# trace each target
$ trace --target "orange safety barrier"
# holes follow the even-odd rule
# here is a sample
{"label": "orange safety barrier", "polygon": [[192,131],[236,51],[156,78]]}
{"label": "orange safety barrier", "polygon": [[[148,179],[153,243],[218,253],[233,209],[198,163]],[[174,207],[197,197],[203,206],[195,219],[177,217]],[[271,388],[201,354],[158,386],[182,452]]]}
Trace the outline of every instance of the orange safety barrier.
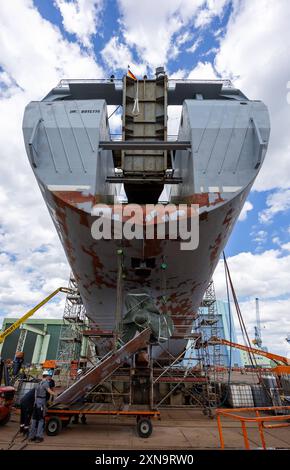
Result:
{"label": "orange safety barrier", "polygon": [[[221,416],[240,421],[246,450],[250,450],[250,446],[248,436],[246,425],[247,422],[253,423],[257,423],[263,449],[267,450],[264,433],[264,429],[270,429],[290,426],[290,422],[290,415],[261,416],[259,412],[280,411],[290,410],[290,406],[274,406],[270,407],[263,407],[241,408],[221,409],[223,408],[216,409],[217,421],[221,449],[225,449],[225,445],[222,427]],[[255,413],[255,417],[243,416],[236,413],[249,412]],[[285,419],[289,421],[288,423],[281,423],[272,425],[267,423],[275,421],[285,421]]]}

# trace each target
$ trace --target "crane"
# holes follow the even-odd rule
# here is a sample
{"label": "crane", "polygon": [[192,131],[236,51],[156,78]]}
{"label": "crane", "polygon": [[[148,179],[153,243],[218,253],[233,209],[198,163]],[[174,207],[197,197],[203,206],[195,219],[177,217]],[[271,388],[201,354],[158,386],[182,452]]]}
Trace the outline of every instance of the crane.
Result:
{"label": "crane", "polygon": [[74,293],[76,292],[69,288],[65,287],[59,287],[34,307],[28,311],[28,312],[18,319],[11,325],[2,332],[0,334],[0,344],[3,343],[6,338],[12,333],[22,324],[38,310],[50,300],[57,294],[60,292],[71,294],[76,294]]}
{"label": "crane", "polygon": [[[0,358],[0,394],[1,398],[0,403],[0,425],[5,425],[10,419],[11,413],[11,409],[15,392],[15,388],[10,385],[10,381],[5,362]],[[60,292],[71,294],[75,293],[72,289],[64,287],[60,287],[54,291],[12,324],[2,332],[0,332],[0,344],[4,342],[5,339],[30,317],[40,308],[44,305],[51,299]],[[3,375],[4,377],[4,386],[1,385]]]}
{"label": "crane", "polygon": [[290,368],[290,362],[286,357],[278,355],[259,349],[253,348],[236,343],[227,340],[222,338],[215,337],[211,337],[208,341],[208,344],[211,345],[219,344],[235,348],[257,355],[266,357],[272,360],[278,365],[282,364],[284,366],[289,366],[289,370]]}
{"label": "crane", "polygon": [[259,299],[257,298],[255,299],[256,305],[256,326],[254,327],[255,331],[255,338],[252,342],[259,348],[262,348],[261,326],[260,314],[259,307]]}

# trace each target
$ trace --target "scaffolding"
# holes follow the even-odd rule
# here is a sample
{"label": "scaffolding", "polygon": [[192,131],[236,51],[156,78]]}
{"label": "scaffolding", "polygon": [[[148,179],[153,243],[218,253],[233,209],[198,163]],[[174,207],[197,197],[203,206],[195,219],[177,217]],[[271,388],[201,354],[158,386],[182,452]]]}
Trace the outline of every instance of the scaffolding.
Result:
{"label": "scaffolding", "polygon": [[[211,280],[207,288],[199,310],[199,326],[204,342],[210,338],[214,336],[221,337],[220,333],[221,327],[219,323],[219,319],[216,300],[214,284],[212,280]],[[204,348],[208,363],[211,366],[224,366],[225,362],[222,354],[221,345],[216,344],[212,346],[208,346]]]}
{"label": "scaffolding", "polygon": [[77,361],[79,364],[82,354],[82,332],[86,324],[86,320],[85,309],[78,288],[77,283],[72,274],[71,273],[68,285],[72,292],[67,294],[66,299],[63,317],[63,324],[61,328],[56,359],[58,364],[65,368],[70,366],[72,361]]}
{"label": "scaffolding", "polygon": [[[212,280],[206,291],[201,307],[203,307],[202,314],[200,309],[190,333],[187,325],[178,325],[174,332],[174,337],[188,340],[186,349],[176,358],[170,351],[167,342],[148,345],[147,351],[133,357],[129,364],[120,368],[108,379],[96,384],[89,394],[89,401],[120,404],[120,399],[125,404],[147,403],[152,409],[189,407],[201,409],[206,414],[212,416],[212,411],[219,401],[218,392],[216,385],[218,370],[221,363],[221,345],[208,345],[208,338],[219,335],[219,328],[214,286]],[[104,336],[116,341],[116,331],[101,331],[88,322],[76,282],[71,275],[68,287],[74,291],[67,295],[57,357],[57,363],[70,364],[72,360],[78,361],[82,355],[82,341],[89,340],[94,345],[96,341]],[[147,360],[139,362],[140,357],[145,355]],[[155,354],[155,347],[160,349],[159,353]]]}
{"label": "scaffolding", "polygon": [[196,401],[202,403],[205,412],[212,416],[212,409],[216,407],[219,400],[220,392],[218,386],[222,381],[224,373],[224,368],[225,362],[220,345],[215,344],[211,345],[208,340],[214,335],[220,335],[221,326],[219,320],[219,316],[217,308],[214,284],[211,280],[206,290],[193,326],[193,332],[195,333],[196,339],[190,341],[190,354],[189,359],[192,365],[200,369],[200,374],[204,379],[204,383],[202,387],[195,387],[195,395]]}

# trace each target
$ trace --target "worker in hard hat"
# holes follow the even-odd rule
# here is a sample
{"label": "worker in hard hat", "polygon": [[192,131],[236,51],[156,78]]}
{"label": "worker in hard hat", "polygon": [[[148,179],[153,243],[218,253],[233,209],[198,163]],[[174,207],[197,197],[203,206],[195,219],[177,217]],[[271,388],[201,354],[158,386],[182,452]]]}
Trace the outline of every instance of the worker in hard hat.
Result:
{"label": "worker in hard hat", "polygon": [[[47,371],[48,373],[49,388],[53,391],[54,391],[55,387],[55,382],[53,378],[53,372],[55,372],[51,369]],[[47,392],[46,394],[46,398],[47,402],[50,402],[50,405],[53,401],[53,395],[52,395]]]}
{"label": "worker in hard hat", "polygon": [[50,387],[50,376],[47,370],[44,370],[42,380],[37,386],[35,390],[35,403],[32,416],[32,421],[30,430],[29,435],[29,441],[42,442],[43,440],[45,419],[46,409],[46,400],[47,402],[46,394],[55,395],[55,393]]}

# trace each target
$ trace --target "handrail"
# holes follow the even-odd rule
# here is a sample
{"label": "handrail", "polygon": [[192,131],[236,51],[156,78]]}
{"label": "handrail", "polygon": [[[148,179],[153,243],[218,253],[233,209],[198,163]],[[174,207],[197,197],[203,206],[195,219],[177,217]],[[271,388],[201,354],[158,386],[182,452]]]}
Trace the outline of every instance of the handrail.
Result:
{"label": "handrail", "polygon": [[[267,450],[264,433],[263,429],[271,428],[285,427],[289,427],[290,423],[284,423],[273,425],[264,425],[264,423],[276,421],[282,421],[289,420],[290,416],[289,415],[269,416],[261,416],[259,412],[262,411],[267,411],[290,410],[290,406],[273,406],[269,407],[263,407],[241,408],[224,409],[218,408],[216,409],[217,421],[221,449],[225,449],[225,445],[223,433],[221,420],[221,416],[234,419],[240,421],[246,450],[250,450],[250,446],[246,426],[246,422],[252,422],[257,423],[263,449]],[[236,414],[240,412],[253,412],[257,415],[255,417],[243,416]]]}

